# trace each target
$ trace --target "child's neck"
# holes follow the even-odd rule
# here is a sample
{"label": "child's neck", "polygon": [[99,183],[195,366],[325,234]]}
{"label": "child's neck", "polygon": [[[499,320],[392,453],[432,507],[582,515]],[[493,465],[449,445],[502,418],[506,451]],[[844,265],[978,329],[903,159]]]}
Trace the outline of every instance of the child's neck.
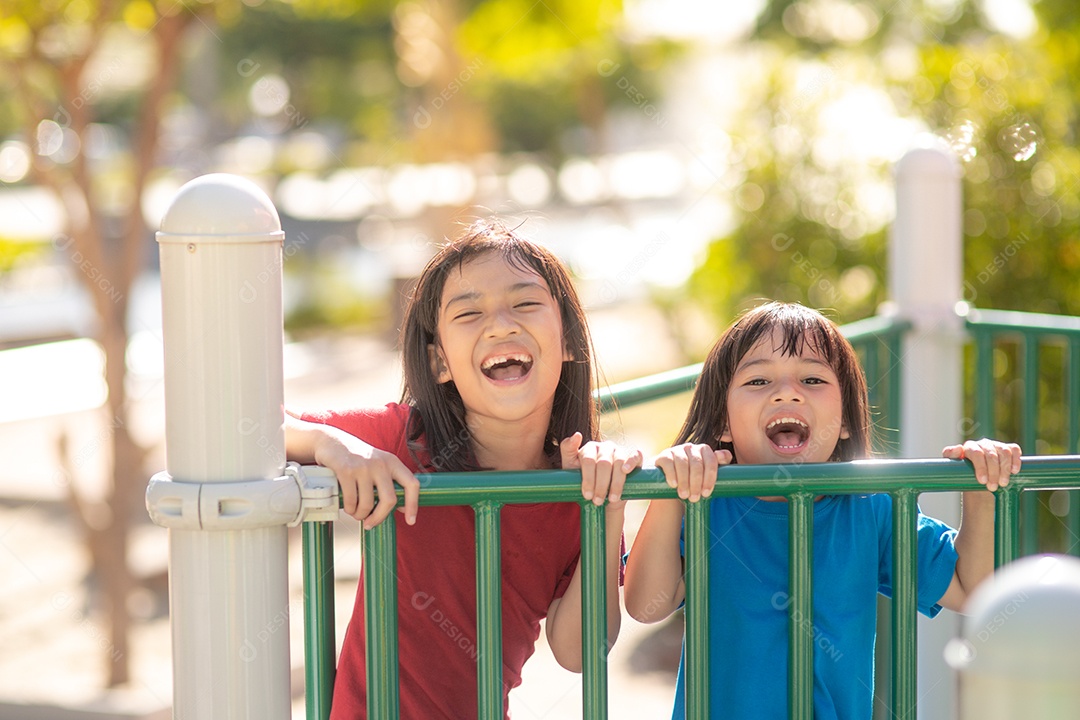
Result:
{"label": "child's neck", "polygon": [[543,469],[551,469],[552,465],[550,458],[545,454],[545,442],[548,426],[547,419],[542,423],[529,419],[511,423],[496,423],[488,419],[478,422],[470,422],[477,463],[480,467],[501,471],[513,471]]}

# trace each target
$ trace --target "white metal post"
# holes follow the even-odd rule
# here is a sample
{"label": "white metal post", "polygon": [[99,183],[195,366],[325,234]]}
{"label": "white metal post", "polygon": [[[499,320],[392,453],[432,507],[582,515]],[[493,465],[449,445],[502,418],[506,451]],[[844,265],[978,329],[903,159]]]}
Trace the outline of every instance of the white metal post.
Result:
{"label": "white metal post", "polygon": [[170,606],[173,645],[174,715],[178,720],[245,719],[285,719],[291,715],[286,528],[300,504],[296,484],[284,476],[281,264],[284,234],[274,205],[254,183],[231,175],[202,176],[182,186],[163,219],[157,238],[160,244],[165,370],[167,477],[154,477],[146,500],[155,521],[170,528]]}
{"label": "white metal post", "polygon": [[[902,391],[900,414],[901,456],[910,458],[939,457],[943,446],[962,440],[965,429],[962,419],[964,326],[956,308],[962,297],[962,223],[961,168],[955,156],[939,141],[933,140],[906,153],[895,168],[896,212],[889,249],[889,289],[893,312],[912,323],[912,329],[904,338],[901,357],[893,359],[901,373]],[[920,615],[918,673],[919,717],[937,720],[955,715],[955,675],[943,659],[943,648],[959,630],[959,616],[946,612],[931,622]],[[957,493],[932,493],[920,497],[922,511],[957,527],[960,517]]]}
{"label": "white metal post", "polygon": [[1080,627],[1080,559],[1061,555],[1042,555],[1022,558],[1002,568],[993,580],[980,585],[970,600],[963,638],[950,643],[947,653],[950,663],[960,671],[960,717],[964,720],[1012,720],[1016,718],[1080,718]]}

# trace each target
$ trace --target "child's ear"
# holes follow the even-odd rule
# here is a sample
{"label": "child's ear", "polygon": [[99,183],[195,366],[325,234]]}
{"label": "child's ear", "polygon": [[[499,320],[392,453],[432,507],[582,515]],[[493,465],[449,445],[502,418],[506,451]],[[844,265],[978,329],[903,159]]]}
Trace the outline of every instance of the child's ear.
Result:
{"label": "child's ear", "polygon": [[839,439],[844,440],[850,439],[851,435],[845,423],[843,423],[840,430]]}
{"label": "child's ear", "polygon": [[726,425],[719,438],[720,442],[732,443],[733,441],[730,430]]}
{"label": "child's ear", "polygon": [[431,371],[437,383],[445,383],[451,381],[452,377],[441,351],[437,348],[435,344],[429,344],[427,347]]}

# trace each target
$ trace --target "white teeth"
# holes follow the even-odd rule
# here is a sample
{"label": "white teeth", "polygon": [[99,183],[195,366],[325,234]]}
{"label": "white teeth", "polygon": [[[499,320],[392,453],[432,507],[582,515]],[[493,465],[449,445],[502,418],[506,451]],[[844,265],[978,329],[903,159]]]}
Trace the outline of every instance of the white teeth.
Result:
{"label": "white teeth", "polygon": [[498,364],[512,361],[516,361],[525,364],[531,362],[532,358],[526,354],[512,354],[508,355],[494,356],[486,359],[482,364],[482,369],[486,370],[491,368]]}
{"label": "white teeth", "polygon": [[794,424],[803,427],[807,427],[807,424],[799,419],[791,417],[781,417],[783,418],[778,418],[772,421],[768,424],[766,430],[780,424]]}

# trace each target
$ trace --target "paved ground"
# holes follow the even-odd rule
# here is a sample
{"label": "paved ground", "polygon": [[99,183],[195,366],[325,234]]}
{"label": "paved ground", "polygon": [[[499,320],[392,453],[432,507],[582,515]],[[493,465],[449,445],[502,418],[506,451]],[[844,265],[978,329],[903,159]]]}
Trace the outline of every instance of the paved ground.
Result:
{"label": "paved ground", "polygon": [[[133,610],[140,619],[133,638],[133,683],[123,693],[101,694],[101,657],[109,649],[88,599],[86,580],[90,566],[65,503],[67,481],[57,461],[57,437],[66,433],[75,482],[90,498],[100,491],[102,454],[107,448],[107,424],[97,411],[80,409],[82,401],[60,390],[86,369],[64,367],[64,383],[58,383],[54,373],[21,373],[0,379],[0,403],[5,409],[0,426],[0,602],[0,718],[47,720],[66,715],[19,710],[17,705],[125,706],[133,711],[166,707],[171,697],[170,640],[162,586],[142,591],[133,601]],[[389,344],[378,339],[341,338],[290,347],[287,356],[286,403],[312,409],[344,404],[380,403],[396,399],[400,391],[398,362]],[[661,718],[669,713],[680,630],[641,626],[626,616],[621,637],[610,659],[610,717]],[[676,367],[682,360],[674,353],[663,319],[644,305],[591,313],[596,345],[607,378],[614,381]],[[542,643],[525,668],[524,684],[511,697],[514,718],[579,718],[581,677],[561,670]],[[154,450],[149,467],[164,468],[162,390],[149,337],[147,355],[141,355],[129,389],[137,402],[135,433]],[[676,430],[683,410],[676,405],[644,412],[624,411],[620,419],[605,421],[606,432],[651,451]],[[347,520],[337,529],[338,631],[343,632],[355,591],[355,571],[359,566],[358,530]],[[134,563],[149,573],[166,565],[167,532],[148,523],[139,527],[130,545]],[[31,408],[16,408],[15,396],[50,398],[50,414],[32,418]],[[299,541],[291,543],[292,593],[299,599]],[[302,659],[302,626],[294,617],[291,630],[294,665]],[[630,540],[644,508],[631,503],[627,531]],[[304,717],[300,703],[295,717]]]}

